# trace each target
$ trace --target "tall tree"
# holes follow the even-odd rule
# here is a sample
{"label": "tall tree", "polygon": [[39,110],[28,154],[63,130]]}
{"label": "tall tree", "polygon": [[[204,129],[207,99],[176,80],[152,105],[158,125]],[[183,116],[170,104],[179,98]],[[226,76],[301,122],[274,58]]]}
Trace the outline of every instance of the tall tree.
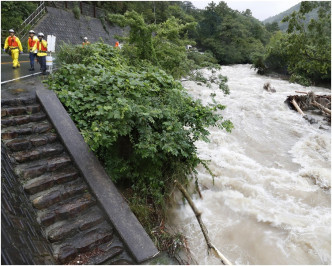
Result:
{"label": "tall tree", "polygon": [[[329,1],[317,2],[307,1],[309,2],[302,2],[299,12],[294,12],[289,16],[285,17],[283,21],[289,22],[289,26],[287,31],[288,35],[288,44],[287,48],[288,52],[288,68],[291,73],[294,73],[294,77],[297,75],[310,79],[311,81],[330,80],[331,76],[331,4]],[[319,8],[318,13],[318,19],[312,19],[306,28],[304,23],[305,15],[315,8]]]}

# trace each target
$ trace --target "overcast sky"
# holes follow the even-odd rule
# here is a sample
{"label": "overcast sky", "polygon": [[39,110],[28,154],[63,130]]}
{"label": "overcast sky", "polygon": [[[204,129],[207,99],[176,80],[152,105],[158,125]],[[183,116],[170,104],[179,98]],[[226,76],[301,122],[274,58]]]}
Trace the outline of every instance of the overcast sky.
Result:
{"label": "overcast sky", "polygon": [[[240,11],[244,11],[247,9],[251,10],[254,17],[262,21],[263,20],[287,10],[301,1],[295,0],[282,0],[278,1],[268,0],[257,0],[253,1],[247,0],[224,0],[230,8]],[[191,1],[196,8],[203,9],[207,6],[207,4],[212,2],[212,0],[195,0]],[[217,0],[213,0],[217,4],[221,1]]]}

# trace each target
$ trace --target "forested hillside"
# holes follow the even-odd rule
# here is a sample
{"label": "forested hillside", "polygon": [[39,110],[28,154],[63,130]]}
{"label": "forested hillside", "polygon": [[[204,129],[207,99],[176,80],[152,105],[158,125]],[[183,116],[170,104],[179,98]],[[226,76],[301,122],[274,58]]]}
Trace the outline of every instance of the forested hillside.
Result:
{"label": "forested hillside", "polygon": [[[268,18],[263,21],[266,27],[270,27],[268,26],[274,23],[277,23],[280,29],[281,30],[285,32],[287,31],[288,27],[288,22],[282,22],[282,21],[284,17],[289,15],[295,11],[296,12],[298,12],[300,9],[301,3],[298,4],[283,12],[274,16]],[[306,14],[305,15],[305,19],[304,23],[307,25],[308,25],[311,19],[317,19],[318,17],[317,8],[315,8],[315,9]]]}
{"label": "forested hillside", "polygon": [[[317,2],[302,2],[299,11],[295,11],[283,18],[283,22],[289,23],[286,33],[276,32],[271,38],[269,42],[266,46],[262,55],[256,58],[254,64],[259,73],[263,74],[271,71],[275,71],[291,75],[290,80],[307,86],[314,84],[330,84],[331,80],[331,2],[327,1]],[[306,15],[311,13],[316,9],[318,15],[317,19],[312,19],[307,23]]]}
{"label": "forested hillside", "polygon": [[253,54],[261,50],[268,41],[271,35],[261,22],[253,17],[251,11],[248,9],[244,12],[235,11],[228,7],[224,1],[217,4],[211,2],[204,11],[197,9],[189,2],[164,2],[100,2],[100,6],[104,7],[112,13],[123,14],[127,11],[133,10],[142,15],[145,23],[150,24],[159,24],[164,23],[173,17],[183,24],[191,23],[192,27],[188,28],[182,35],[191,40],[186,43],[195,45],[199,49],[211,51],[220,64],[251,63]]}

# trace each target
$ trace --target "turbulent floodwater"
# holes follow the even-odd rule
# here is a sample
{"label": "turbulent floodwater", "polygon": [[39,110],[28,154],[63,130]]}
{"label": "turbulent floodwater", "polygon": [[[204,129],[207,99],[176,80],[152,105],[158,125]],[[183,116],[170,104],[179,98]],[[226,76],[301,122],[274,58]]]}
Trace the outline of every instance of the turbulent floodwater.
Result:
{"label": "turbulent floodwater", "polygon": [[[183,82],[184,86],[194,98],[200,98],[204,104],[211,102],[210,93],[216,93],[215,99],[228,107],[222,113],[226,119],[230,119],[235,127],[231,134],[216,128],[210,128],[210,143],[196,142],[201,159],[211,160],[209,166],[216,176],[213,184],[211,177],[203,167],[197,167],[199,182],[204,199],[199,199],[197,195],[193,195],[196,206],[203,212],[202,218],[208,230],[212,243],[234,264],[331,264],[331,196],[330,192],[331,162],[331,128],[319,129],[321,122],[311,125],[296,112],[289,109],[284,102],[288,95],[296,94],[296,90],[307,91],[311,90],[318,94],[331,94],[330,90],[317,87],[306,88],[280,79],[260,76],[248,65],[222,66],[221,74],[227,76],[231,95],[226,96],[217,88],[209,88],[197,85],[193,82]],[[170,225],[187,236],[188,242],[193,258],[200,264],[221,264],[213,255],[208,256],[205,242],[195,217],[188,204],[183,204],[182,200],[178,200],[178,204],[170,211]],[[270,93],[263,89],[263,84],[269,81],[278,93]]]}

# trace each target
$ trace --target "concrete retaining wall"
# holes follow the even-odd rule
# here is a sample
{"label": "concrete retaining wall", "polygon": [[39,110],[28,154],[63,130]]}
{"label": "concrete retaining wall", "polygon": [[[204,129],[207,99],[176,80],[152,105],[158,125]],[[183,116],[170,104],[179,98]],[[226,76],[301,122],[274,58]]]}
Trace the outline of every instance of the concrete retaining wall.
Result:
{"label": "concrete retaining wall", "polygon": [[[88,39],[91,43],[99,41],[101,37],[104,42],[111,45],[115,45],[116,39],[114,35],[124,35],[124,30],[117,26],[112,26],[107,22],[103,25],[100,19],[87,16],[81,14],[80,19],[76,19],[72,11],[70,10],[64,10],[52,7],[47,7],[47,13],[37,24],[33,29],[36,33],[43,32],[45,36],[50,35],[56,35],[56,50],[62,42],[74,44],[81,44],[84,37],[88,37]],[[84,12],[89,13],[92,11],[88,11],[89,7],[85,7]],[[101,15],[99,10],[97,15]]]}

